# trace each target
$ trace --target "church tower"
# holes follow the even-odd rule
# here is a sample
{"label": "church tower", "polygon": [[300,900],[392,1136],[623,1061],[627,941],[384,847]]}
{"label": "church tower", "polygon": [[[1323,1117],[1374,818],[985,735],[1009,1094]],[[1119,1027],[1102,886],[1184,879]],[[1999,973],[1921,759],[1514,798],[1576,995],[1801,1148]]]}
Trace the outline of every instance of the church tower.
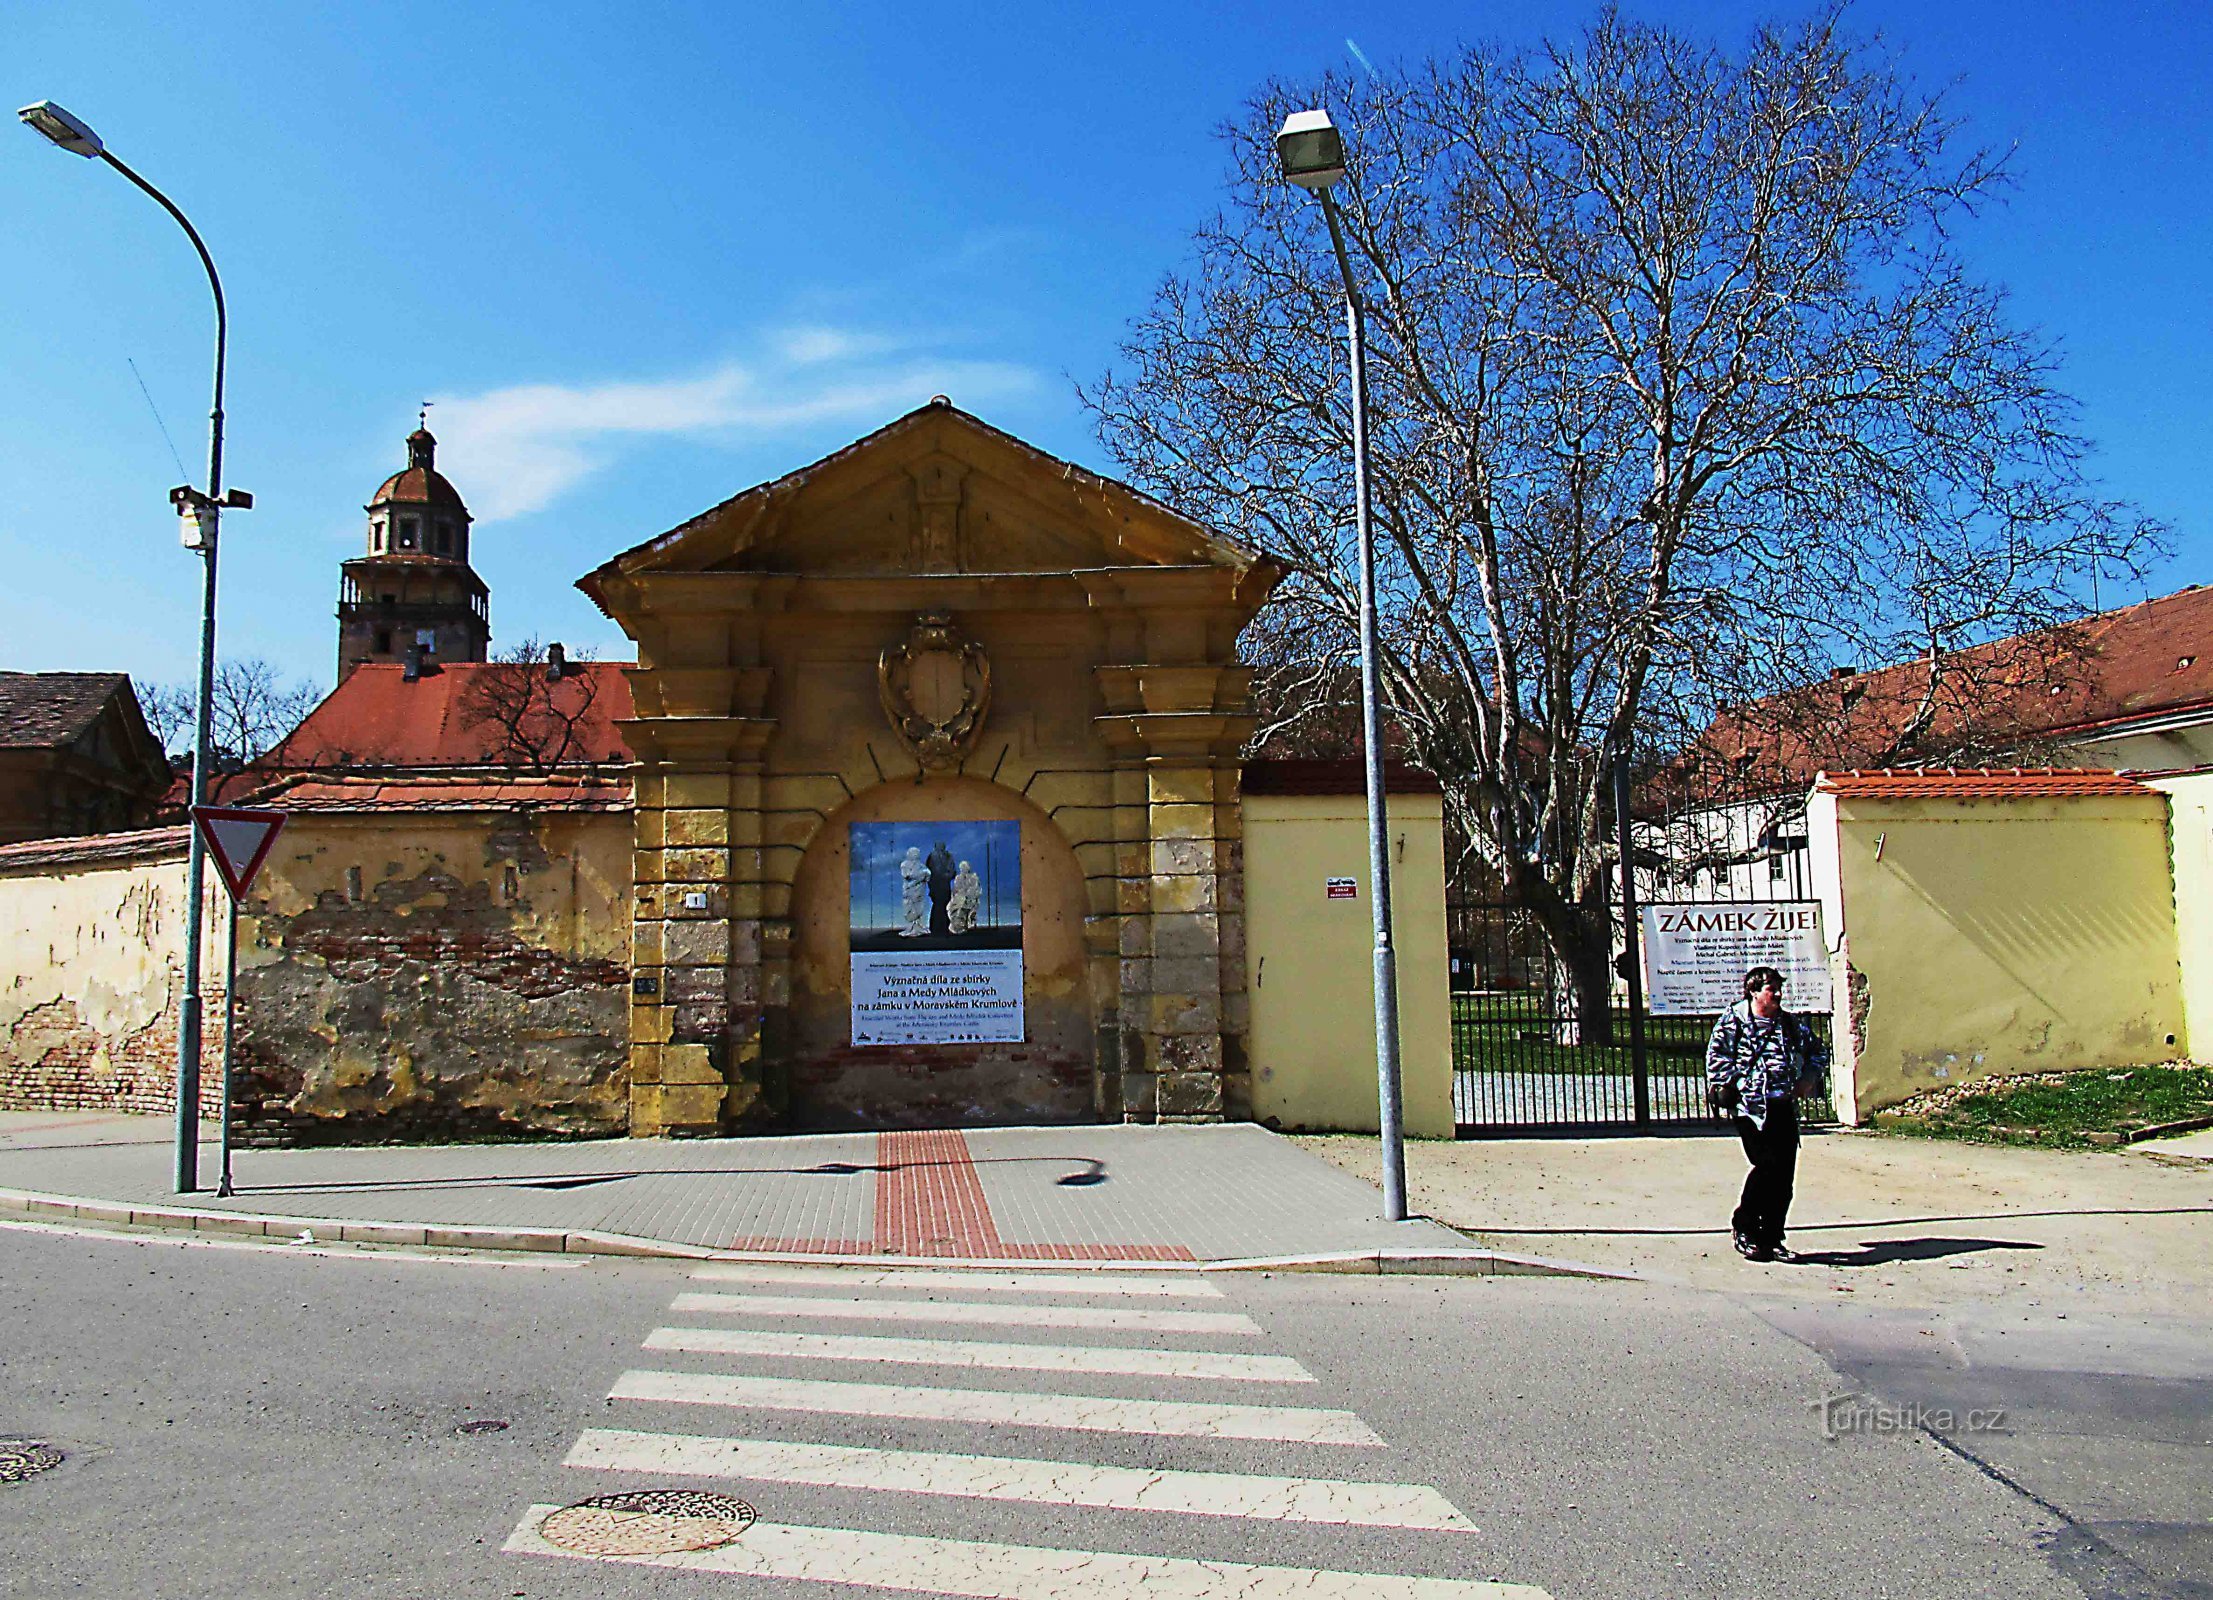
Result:
{"label": "church tower", "polygon": [[435,439],[423,425],[407,438],[408,467],[384,481],[368,506],[367,554],[342,563],[337,674],[341,683],[356,666],[369,662],[404,662],[418,644],[424,661],[485,662],[489,646],[488,588],[469,564],[470,515],[456,489],[434,468]]}

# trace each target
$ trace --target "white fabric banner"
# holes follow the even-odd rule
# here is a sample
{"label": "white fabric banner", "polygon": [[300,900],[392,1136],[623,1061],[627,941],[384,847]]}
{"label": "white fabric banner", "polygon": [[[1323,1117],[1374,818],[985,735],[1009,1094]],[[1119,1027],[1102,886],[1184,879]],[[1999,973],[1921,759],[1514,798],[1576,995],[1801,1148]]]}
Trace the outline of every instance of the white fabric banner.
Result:
{"label": "white fabric banner", "polygon": [[856,1046],[925,1043],[1021,1042],[1024,1037],[1023,994],[1023,952],[1015,950],[852,952],[851,1038]]}
{"label": "white fabric banner", "polygon": [[1793,1013],[1826,1014],[1833,1010],[1829,957],[1820,924],[1818,900],[1765,902],[1648,904],[1641,907],[1642,956],[1647,1010],[1654,1015],[1715,1015],[1742,999],[1745,972],[1757,965],[1773,966],[1785,976],[1784,1007]]}

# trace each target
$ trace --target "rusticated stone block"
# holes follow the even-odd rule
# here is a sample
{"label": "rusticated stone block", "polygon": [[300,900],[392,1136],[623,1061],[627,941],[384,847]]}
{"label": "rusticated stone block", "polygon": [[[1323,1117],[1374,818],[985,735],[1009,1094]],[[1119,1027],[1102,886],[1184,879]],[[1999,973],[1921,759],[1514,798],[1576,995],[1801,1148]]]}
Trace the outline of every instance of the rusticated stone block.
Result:
{"label": "rusticated stone block", "polygon": [[1145,1057],[1147,1065],[1160,1072],[1197,1072],[1220,1073],[1223,1063],[1221,1037],[1217,1032],[1189,1034],[1166,1034],[1146,1036]]}
{"label": "rusticated stone block", "polygon": [[731,843],[730,814],[725,809],[669,811],[662,813],[665,845],[669,847],[723,847]]}
{"label": "rusticated stone block", "polygon": [[1224,1087],[1221,1077],[1213,1071],[1165,1072],[1158,1075],[1156,1109],[1159,1117],[1194,1118],[1220,1117],[1224,1109]]}
{"label": "rusticated stone block", "polygon": [[649,1045],[668,1042],[673,1015],[670,1008],[654,1004],[633,1004],[630,1010],[629,1035],[633,1045]]}
{"label": "rusticated stone block", "polygon": [[1210,834],[1204,837],[1188,838],[1155,838],[1150,845],[1151,870],[1154,877],[1173,875],[1211,874],[1218,869],[1214,842]]}
{"label": "rusticated stone block", "polygon": [[723,965],[732,958],[730,925],[720,921],[700,919],[672,920],[664,924],[664,961],[673,967]]}
{"label": "rusticated stone block", "polygon": [[731,852],[725,849],[703,848],[671,849],[660,852],[661,881],[668,884],[720,884],[731,877]]}
{"label": "rusticated stone block", "polygon": [[1202,1034],[1209,1036],[1217,1035],[1221,1025],[1220,1000],[1216,993],[1157,993],[1148,996],[1141,1012],[1148,1032],[1161,1037]]}
{"label": "rusticated stone block", "polygon": [[1217,910],[1216,879],[1211,873],[1201,876],[1158,877],[1152,881],[1152,905],[1155,912],[1212,912]]}
{"label": "rusticated stone block", "polygon": [[1151,951],[1157,959],[1219,959],[1223,954],[1223,934],[1218,919],[1213,913],[1158,913],[1150,919]]}
{"label": "rusticated stone block", "polygon": [[663,970],[663,998],[664,1004],[678,1004],[708,1000],[722,1000],[726,993],[723,966],[703,966],[699,967],[672,967]]}
{"label": "rusticated stone block", "polygon": [[728,773],[671,772],[662,779],[661,805],[673,810],[711,809],[728,811],[732,800],[732,780]]}
{"label": "rusticated stone block", "polygon": [[660,1084],[665,1087],[681,1085],[721,1085],[724,1077],[714,1064],[714,1052],[706,1043],[666,1044],[660,1048]]}

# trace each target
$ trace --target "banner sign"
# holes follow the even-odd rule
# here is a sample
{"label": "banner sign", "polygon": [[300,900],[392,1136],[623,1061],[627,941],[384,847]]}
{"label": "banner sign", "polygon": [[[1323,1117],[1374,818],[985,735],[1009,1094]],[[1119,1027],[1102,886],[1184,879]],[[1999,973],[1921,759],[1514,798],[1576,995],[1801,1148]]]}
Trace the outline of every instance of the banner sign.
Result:
{"label": "banner sign", "polygon": [[1828,1014],[1833,1008],[1829,956],[1820,928],[1819,901],[1650,903],[1641,907],[1642,957],[1647,1008],[1652,1015],[1716,1015],[1743,999],[1743,978],[1750,967],[1773,966],[1785,976],[1783,1005],[1793,1013]]}
{"label": "banner sign", "polygon": [[1020,823],[1013,821],[897,822],[851,824],[850,931],[852,1041],[855,1046],[1019,1042],[1025,1039],[1020,874]]}

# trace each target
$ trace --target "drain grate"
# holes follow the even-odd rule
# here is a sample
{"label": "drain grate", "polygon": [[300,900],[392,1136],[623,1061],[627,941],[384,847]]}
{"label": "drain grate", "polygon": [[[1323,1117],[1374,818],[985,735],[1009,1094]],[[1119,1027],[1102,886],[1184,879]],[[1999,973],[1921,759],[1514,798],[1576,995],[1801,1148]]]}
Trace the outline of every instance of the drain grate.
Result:
{"label": "drain grate", "polygon": [[60,1465],[65,1458],[62,1451],[42,1441],[14,1439],[0,1439],[0,1483],[18,1482]]}
{"label": "drain grate", "polygon": [[471,1436],[506,1431],[510,1425],[507,1421],[500,1419],[480,1418],[464,1421],[457,1426],[456,1433],[462,1436]]}
{"label": "drain grate", "polygon": [[545,1541],[582,1554],[604,1556],[665,1554],[718,1548],[735,1542],[757,1518],[753,1506],[732,1496],[693,1490],[662,1489],[621,1492],[594,1497],[548,1514],[539,1528]]}

